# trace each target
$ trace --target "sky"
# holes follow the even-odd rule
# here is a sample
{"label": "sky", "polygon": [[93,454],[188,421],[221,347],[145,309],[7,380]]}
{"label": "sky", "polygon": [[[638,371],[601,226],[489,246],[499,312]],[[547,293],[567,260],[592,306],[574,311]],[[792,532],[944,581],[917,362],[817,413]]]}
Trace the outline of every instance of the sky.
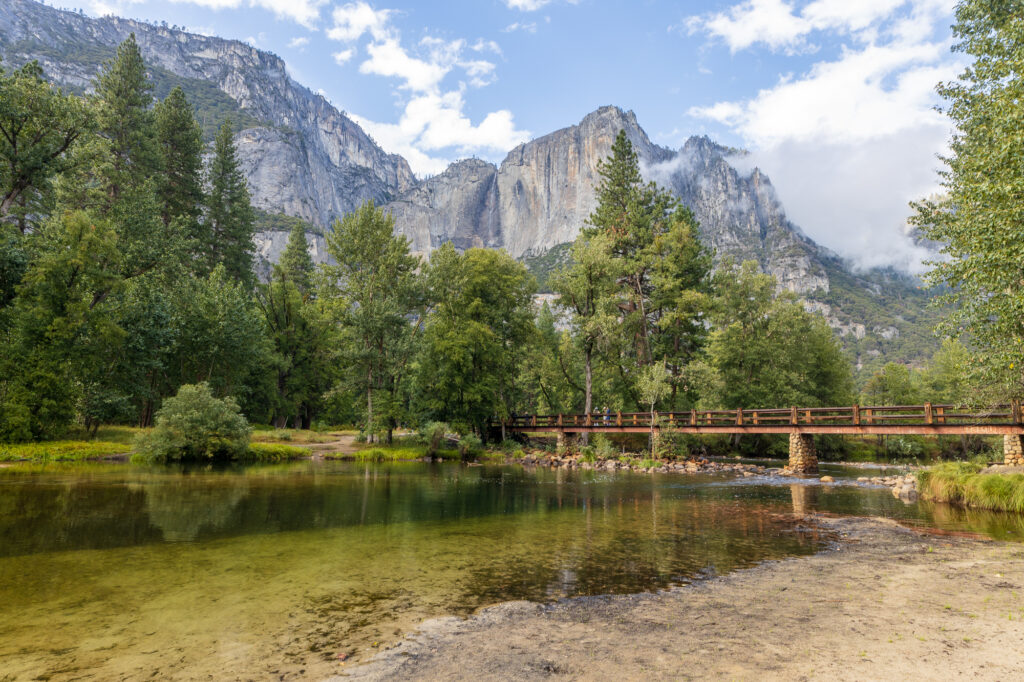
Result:
{"label": "sky", "polygon": [[447,0],[78,0],[88,15],[113,14],[185,27],[189,31],[242,40],[283,57],[294,80],[321,94],[363,126],[386,151],[402,154],[420,178],[441,172],[451,161],[472,156],[498,162],[517,144],[575,123],[599,106],[612,104],[632,111],[654,142],[676,149],[691,135],[707,135],[719,143],[750,151],[743,164],[758,167],[770,177],[791,220],[816,241],[862,266],[893,266],[919,271],[925,254],[905,235],[909,201],[937,192],[938,156],[946,150],[951,128],[937,108],[936,83],[955,78],[965,67],[963,56],[952,52],[953,0]]}

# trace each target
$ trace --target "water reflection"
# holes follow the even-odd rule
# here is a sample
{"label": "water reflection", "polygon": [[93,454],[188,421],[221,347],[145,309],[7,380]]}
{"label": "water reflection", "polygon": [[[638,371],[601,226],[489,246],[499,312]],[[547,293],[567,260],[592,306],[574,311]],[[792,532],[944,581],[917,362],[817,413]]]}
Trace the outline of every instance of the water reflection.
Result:
{"label": "water reflection", "polygon": [[363,465],[329,462],[219,469],[71,466],[0,473],[0,663],[13,676],[66,678],[87,671],[97,678],[218,676],[226,666],[244,677],[276,677],[283,660],[311,674],[332,673],[337,651],[359,652],[429,616],[468,612],[486,604],[513,599],[549,600],[567,596],[650,590],[779,558],[816,552],[829,538],[796,527],[794,516],[816,511],[888,516],[946,527],[982,529],[1004,537],[1024,532],[1024,521],[898,502],[887,490],[714,476],[638,475],[489,466],[469,468],[451,465]]}

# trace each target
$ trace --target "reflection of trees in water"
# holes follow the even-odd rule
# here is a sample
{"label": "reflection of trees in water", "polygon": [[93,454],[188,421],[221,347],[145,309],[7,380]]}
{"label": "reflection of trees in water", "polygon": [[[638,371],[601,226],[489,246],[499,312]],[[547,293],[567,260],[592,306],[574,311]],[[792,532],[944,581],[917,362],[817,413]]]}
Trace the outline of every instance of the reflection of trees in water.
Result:
{"label": "reflection of trees in water", "polygon": [[175,542],[196,540],[201,534],[213,534],[233,525],[235,511],[240,501],[246,497],[249,491],[249,486],[244,476],[190,476],[167,480],[144,486],[146,497],[146,509],[151,523],[162,531],[164,540]]}

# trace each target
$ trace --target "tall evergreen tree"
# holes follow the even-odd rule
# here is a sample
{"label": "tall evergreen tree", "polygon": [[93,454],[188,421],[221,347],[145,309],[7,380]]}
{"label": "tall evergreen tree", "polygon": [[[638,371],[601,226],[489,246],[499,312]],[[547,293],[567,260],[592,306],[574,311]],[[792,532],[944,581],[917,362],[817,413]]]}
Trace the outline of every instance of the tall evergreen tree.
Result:
{"label": "tall evergreen tree", "polygon": [[215,141],[214,157],[211,163],[208,177],[210,189],[207,200],[206,222],[209,241],[204,247],[211,268],[222,263],[228,276],[248,286],[254,283],[253,266],[255,215],[251,205],[247,184],[238,166],[231,122],[226,120],[222,125]]}
{"label": "tall evergreen tree", "polygon": [[180,87],[175,87],[165,99],[155,106],[155,127],[163,169],[158,182],[157,191],[161,206],[161,217],[165,226],[170,226],[176,219],[187,237],[199,243],[206,242],[199,233],[203,198],[201,173],[203,147],[201,130],[193,115],[192,108]]}
{"label": "tall evergreen tree", "polygon": [[152,85],[147,77],[145,65],[133,32],[118,48],[116,57],[105,64],[96,82],[96,94],[99,103],[97,117],[100,133],[108,142],[109,165],[106,189],[110,200],[116,201],[127,186],[140,186],[155,175],[160,166],[160,155],[156,140],[151,95]]}
{"label": "tall evergreen tree", "polygon": [[302,223],[296,221],[291,228],[287,244],[278,265],[303,296],[310,294],[311,280],[314,269],[314,265],[309,250],[305,229]]}

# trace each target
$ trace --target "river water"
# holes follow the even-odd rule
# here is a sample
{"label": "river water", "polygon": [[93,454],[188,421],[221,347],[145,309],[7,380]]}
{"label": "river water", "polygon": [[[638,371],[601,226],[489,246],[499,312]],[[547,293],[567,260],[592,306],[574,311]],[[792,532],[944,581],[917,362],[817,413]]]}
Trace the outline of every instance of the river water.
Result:
{"label": "river water", "polygon": [[398,638],[426,617],[468,614],[479,607],[509,600],[551,601],[567,597],[655,590],[721,574],[766,560],[810,554],[825,548],[832,539],[794,518],[811,511],[891,517],[912,524],[985,533],[1004,540],[1024,538],[1022,517],[899,502],[887,489],[844,486],[842,480],[875,473],[861,469],[825,467],[838,483],[724,475],[636,474],[443,464],[361,464],[329,461],[226,468],[146,468],[117,464],[31,465],[0,468],[0,679],[252,679],[330,675]]}

